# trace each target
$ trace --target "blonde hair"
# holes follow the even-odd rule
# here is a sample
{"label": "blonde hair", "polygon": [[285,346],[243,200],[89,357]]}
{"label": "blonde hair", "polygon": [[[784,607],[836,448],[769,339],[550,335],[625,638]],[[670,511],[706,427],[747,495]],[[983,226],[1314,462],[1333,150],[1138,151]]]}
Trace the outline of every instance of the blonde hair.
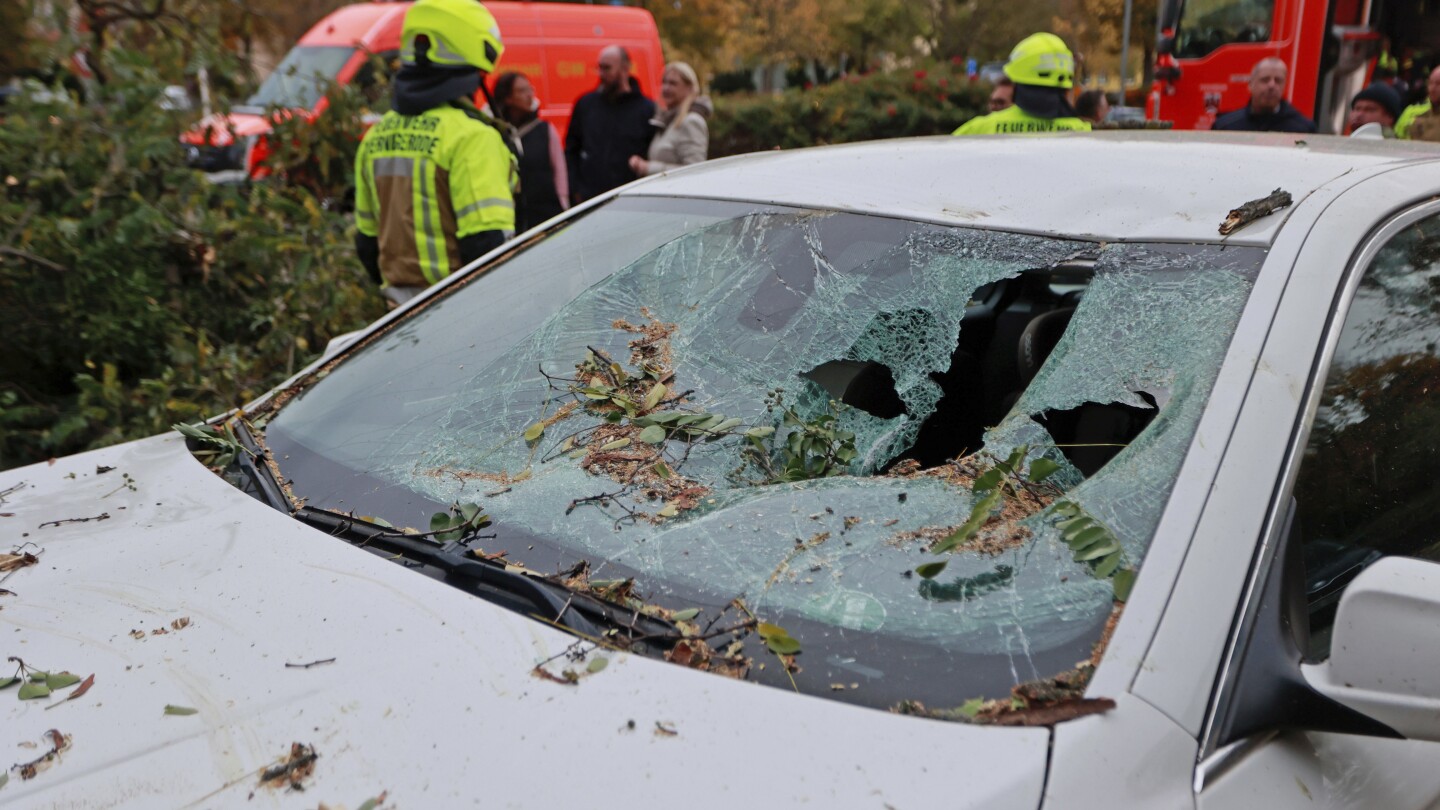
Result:
{"label": "blonde hair", "polygon": [[679,75],[684,82],[690,87],[691,91],[677,108],[669,126],[672,127],[686,118],[690,111],[693,100],[700,95],[700,84],[697,74],[691,66],[683,62],[673,62],[665,66],[662,72],[662,77],[673,72]]}

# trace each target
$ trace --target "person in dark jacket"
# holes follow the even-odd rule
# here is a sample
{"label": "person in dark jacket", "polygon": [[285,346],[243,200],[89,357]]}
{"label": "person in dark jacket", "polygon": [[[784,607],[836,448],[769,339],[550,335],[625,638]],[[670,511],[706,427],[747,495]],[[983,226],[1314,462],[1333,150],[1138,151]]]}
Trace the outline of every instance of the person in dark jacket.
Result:
{"label": "person in dark jacket", "polygon": [[565,141],[571,197],[575,204],[636,179],[629,163],[630,155],[647,154],[653,131],[649,122],[657,112],[655,103],[643,94],[637,79],[632,75],[629,55],[620,46],[612,45],[601,50],[598,63],[600,83],[597,89],[582,96],[575,102]]}
{"label": "person in dark jacket", "polygon": [[1253,67],[1249,80],[1250,100],[1244,108],[1220,115],[1212,126],[1212,130],[1245,131],[1273,131],[1303,133],[1316,133],[1316,122],[1304,116],[1283,98],[1288,73],[1284,61],[1274,57],[1266,57]]}
{"label": "person in dark jacket", "polygon": [[1395,138],[1394,126],[1404,108],[1403,100],[1398,92],[1392,87],[1382,82],[1377,81],[1368,86],[1354,96],[1348,118],[1348,126],[1353,133],[1369,123],[1377,124],[1384,138]]}
{"label": "person in dark jacket", "polygon": [[520,186],[516,194],[516,233],[523,232],[561,213],[569,207],[568,172],[560,136],[552,125],[538,117],[538,104],[532,83],[522,73],[508,72],[497,77],[492,100],[501,118],[510,124],[519,159]]}

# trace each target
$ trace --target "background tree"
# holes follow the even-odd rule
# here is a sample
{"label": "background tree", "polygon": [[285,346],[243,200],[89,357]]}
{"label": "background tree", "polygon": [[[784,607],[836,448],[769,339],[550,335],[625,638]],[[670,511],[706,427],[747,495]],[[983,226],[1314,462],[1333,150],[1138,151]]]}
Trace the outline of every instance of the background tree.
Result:
{"label": "background tree", "polygon": [[44,93],[23,92],[5,103],[0,139],[0,320],[7,324],[7,350],[0,358],[0,467],[9,467],[160,432],[176,421],[191,421],[241,405],[298,369],[335,335],[358,328],[383,313],[383,304],[352,254],[349,219],[322,203],[346,185],[361,127],[363,100],[358,91],[333,88],[323,126],[303,127],[297,118],[279,123],[271,182],[216,186],[188,167],[178,136],[194,123],[194,115],[164,105],[165,87],[188,75],[195,62],[227,59],[222,17],[199,2],[121,0],[107,5],[74,6],[98,27],[67,26],[36,37],[45,64],[64,64],[82,45],[98,78],[79,92],[54,81]]}
{"label": "background tree", "polygon": [[1059,0],[1010,0],[1002,3],[991,0],[926,0],[922,34],[932,54],[941,58],[957,57],[974,58],[981,62],[1004,60],[1016,42],[1028,35],[1049,28],[1060,9]]}
{"label": "background tree", "polygon": [[[1124,17],[1124,0],[1063,0],[1061,12],[1053,21],[1053,30],[1083,56],[1082,76],[1089,77],[1103,72],[1114,77],[1121,69],[1119,63]],[[1123,72],[1131,89],[1148,87],[1155,56],[1155,31],[1158,0],[1133,0],[1129,57],[1130,63]]]}
{"label": "background tree", "polygon": [[733,0],[640,0],[637,4],[650,12],[655,17],[668,60],[689,62],[702,77],[718,71],[730,69],[738,55],[732,43],[733,32],[742,25],[742,10]]}

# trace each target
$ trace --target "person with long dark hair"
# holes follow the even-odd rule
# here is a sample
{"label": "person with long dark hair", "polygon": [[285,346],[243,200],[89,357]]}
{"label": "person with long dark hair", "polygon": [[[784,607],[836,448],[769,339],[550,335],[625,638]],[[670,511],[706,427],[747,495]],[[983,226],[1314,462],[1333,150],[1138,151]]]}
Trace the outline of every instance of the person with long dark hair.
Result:
{"label": "person with long dark hair", "polygon": [[525,75],[517,72],[506,72],[496,79],[492,101],[496,115],[513,127],[511,138],[518,156],[520,185],[515,197],[516,205],[517,232],[523,232],[567,210],[570,204],[566,160],[559,133],[556,128],[538,116],[538,104],[533,85]]}

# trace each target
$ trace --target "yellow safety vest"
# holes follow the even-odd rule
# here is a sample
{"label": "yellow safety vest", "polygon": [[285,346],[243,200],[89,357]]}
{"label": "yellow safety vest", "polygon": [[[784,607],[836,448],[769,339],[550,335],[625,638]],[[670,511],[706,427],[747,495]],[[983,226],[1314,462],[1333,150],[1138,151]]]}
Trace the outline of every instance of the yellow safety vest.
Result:
{"label": "yellow safety vest", "polygon": [[468,103],[456,102],[410,117],[390,110],[365,134],[356,157],[356,230],[379,239],[379,264],[386,282],[396,286],[426,286],[436,283],[462,265],[457,240],[476,233],[498,229],[512,235],[515,227],[513,194],[518,173],[515,160],[499,131]]}
{"label": "yellow safety vest", "polygon": [[1394,125],[1394,130],[1398,138],[1407,138],[1409,134],[1408,130],[1416,118],[1431,111],[1431,103],[1427,100],[1420,103],[1408,106]]}
{"label": "yellow safety vest", "polygon": [[1018,106],[1012,106],[1003,110],[974,118],[957,128],[952,135],[1008,134],[1017,134],[1062,131],[1091,131],[1090,123],[1077,117],[1045,118],[1028,114]]}

